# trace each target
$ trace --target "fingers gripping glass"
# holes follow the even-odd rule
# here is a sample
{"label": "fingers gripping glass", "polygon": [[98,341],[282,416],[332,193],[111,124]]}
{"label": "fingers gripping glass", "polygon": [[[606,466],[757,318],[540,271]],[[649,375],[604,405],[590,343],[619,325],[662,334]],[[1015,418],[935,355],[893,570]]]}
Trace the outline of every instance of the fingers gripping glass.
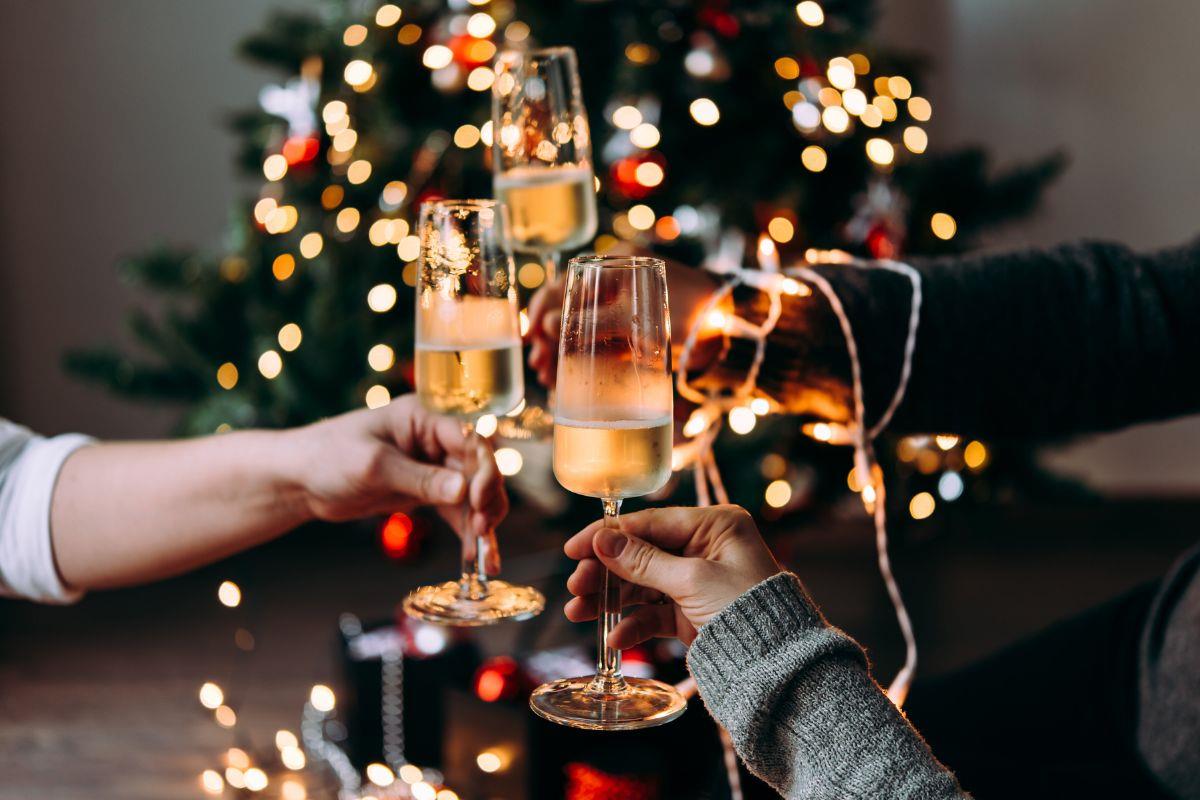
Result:
{"label": "fingers gripping glass", "polygon": [[[552,462],[557,479],[567,490],[602,500],[605,525],[618,529],[621,500],[660,490],[670,477],[673,397],[671,377],[669,316],[664,262],[651,258],[588,256],[572,259],[567,272],[560,343]],[[609,635],[621,620],[620,580],[606,570],[600,597],[596,675],[562,680],[540,686],[529,699],[532,709],[543,718],[571,727],[606,730],[632,729],[659,725],[677,718],[686,709],[686,700],[672,687],[659,681],[623,677],[620,651],[607,646]]]}
{"label": "fingers gripping glass", "polygon": [[[503,414],[520,404],[524,391],[516,291],[513,282],[513,262],[504,240],[504,215],[492,200],[445,200],[422,205],[419,228],[421,242],[416,317],[416,383],[419,400],[430,410],[459,417],[468,442],[463,468],[468,478],[477,470],[473,423],[484,414]],[[502,621],[527,619],[543,611],[544,598],[537,590],[486,577],[489,544],[495,540],[490,531],[481,536],[471,531],[471,498],[465,498],[460,531],[463,546],[461,579],[415,589],[403,602],[408,615],[440,624],[477,627]]]}

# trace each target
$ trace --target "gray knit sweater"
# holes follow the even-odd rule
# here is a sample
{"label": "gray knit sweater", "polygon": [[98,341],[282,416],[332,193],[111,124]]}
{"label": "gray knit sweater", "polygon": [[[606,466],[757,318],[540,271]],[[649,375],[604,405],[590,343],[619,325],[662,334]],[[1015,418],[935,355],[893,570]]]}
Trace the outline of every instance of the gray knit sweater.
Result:
{"label": "gray knit sweater", "polygon": [[909,798],[919,800],[967,797],[952,774],[934,758],[927,745],[871,678],[863,650],[852,639],[826,622],[794,575],[783,573],[764,581],[737,599],[701,629],[688,654],[689,666],[710,712],[728,731],[747,767],[787,798],[822,800]]}
{"label": "gray knit sweater", "polygon": [[[996,437],[1043,438],[1093,432],[1200,411],[1200,243],[1139,254],[1117,244],[1086,242],[1052,249],[913,261],[922,278],[924,300],[911,381],[890,428],[894,431],[943,431]],[[702,630],[689,657],[706,703],[731,732],[749,766],[789,797],[946,797],[960,792],[950,776],[870,679],[858,646],[825,623],[793,578],[781,575],[741,597]],[[1138,749],[1151,774],[1176,797],[1200,800],[1200,548],[1191,549],[1164,580],[1144,629],[1138,668]],[[826,306],[809,298],[787,297],[757,384],[782,406],[802,412],[806,394],[818,389],[849,403],[848,364],[837,326]],[[850,315],[862,358],[867,418],[875,420],[890,398],[900,370],[911,292],[908,281],[892,272],[821,267]],[[733,339],[708,377],[717,384],[738,385],[753,356],[751,342]],[[766,297],[749,290],[738,297],[738,314],[757,322],[767,315]]]}

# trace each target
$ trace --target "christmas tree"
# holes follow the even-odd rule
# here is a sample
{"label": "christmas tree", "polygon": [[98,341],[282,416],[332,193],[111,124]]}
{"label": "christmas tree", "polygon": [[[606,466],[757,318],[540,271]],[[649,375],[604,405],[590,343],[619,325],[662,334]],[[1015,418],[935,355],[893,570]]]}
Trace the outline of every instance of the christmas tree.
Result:
{"label": "christmas tree", "polygon": [[[754,241],[764,233],[775,241],[785,262],[799,260],[807,248],[839,248],[875,257],[954,252],[969,248],[984,229],[1029,212],[1062,163],[1054,156],[995,175],[981,149],[939,152],[929,144],[930,101],[921,96],[921,59],[880,49],[870,42],[875,5],[867,0],[776,2],[605,0],[566,3],[541,0],[422,0],[380,5],[333,1],[318,15],[279,12],[241,47],[243,56],[278,70],[282,83],[263,88],[259,105],[230,120],[241,141],[239,168],[261,179],[260,191],[238,201],[224,251],[157,250],[121,264],[122,276],[163,296],[160,314],[137,310],[130,319],[141,353],[101,349],[69,355],[70,370],[127,396],[184,403],[180,433],[199,434],[239,427],[296,425],[363,405],[379,406],[412,386],[412,296],[419,242],[412,232],[420,202],[437,196],[491,196],[490,64],[499,49],[565,44],[576,47],[593,142],[601,222],[594,248],[602,252],[624,239],[695,264],[717,260],[753,263]],[[742,470],[730,487],[734,500],[761,507],[764,485],[796,471],[763,463],[764,470]],[[794,422],[763,420],[777,454],[821,460]],[[535,258],[518,258],[518,280],[527,294],[546,278]],[[909,444],[914,465],[920,452],[949,452],[931,442]],[[954,444],[968,468],[985,457]],[[790,490],[767,496],[768,506],[788,506]]]}

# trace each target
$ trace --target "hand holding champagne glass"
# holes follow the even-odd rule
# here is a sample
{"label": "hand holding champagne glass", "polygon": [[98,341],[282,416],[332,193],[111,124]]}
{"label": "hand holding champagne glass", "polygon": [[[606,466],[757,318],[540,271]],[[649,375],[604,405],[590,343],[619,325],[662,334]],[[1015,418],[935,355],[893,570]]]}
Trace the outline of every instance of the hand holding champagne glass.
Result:
{"label": "hand holding champagne glass", "polygon": [[[654,492],[665,484],[670,476],[673,396],[670,348],[670,327],[664,262],[655,258],[586,256],[572,259],[566,279],[557,379],[553,460],[555,476],[566,489],[602,500],[605,525],[618,529],[621,500]],[[597,675],[556,681],[539,687],[530,698],[531,708],[540,716],[570,727],[606,730],[644,728],[672,721],[686,709],[686,701],[671,687],[658,681],[623,677],[620,651],[608,646],[609,635],[621,619],[620,580],[606,570],[600,595]]]}
{"label": "hand holding champagne glass", "polygon": [[[416,381],[419,400],[429,409],[458,417],[468,435],[473,435],[473,423],[485,414],[502,414],[519,405],[524,393],[517,303],[512,259],[505,242],[503,210],[490,200],[444,200],[422,205],[419,226],[421,242],[416,318]],[[412,616],[446,625],[479,626],[510,619],[526,619],[541,612],[545,598],[535,589],[488,578],[484,568],[488,538],[470,535],[469,508],[465,506],[461,532],[463,547],[461,579],[416,589],[404,600],[404,610]],[[474,472],[475,463],[466,463],[467,474]]]}
{"label": "hand holding champagne glass", "polygon": [[567,46],[526,52],[504,51],[496,61],[497,76],[493,84],[493,140],[494,188],[498,200],[509,207],[511,223],[509,234],[516,249],[540,255],[549,279],[555,278],[559,253],[586,246],[596,234],[597,215],[589,130],[582,100],[575,51]]}

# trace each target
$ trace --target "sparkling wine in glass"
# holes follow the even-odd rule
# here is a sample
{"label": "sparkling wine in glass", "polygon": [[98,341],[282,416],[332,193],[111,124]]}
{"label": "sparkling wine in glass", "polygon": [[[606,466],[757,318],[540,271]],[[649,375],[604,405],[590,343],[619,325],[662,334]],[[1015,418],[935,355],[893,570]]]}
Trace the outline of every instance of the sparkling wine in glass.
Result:
{"label": "sparkling wine in glass", "polygon": [[[422,205],[418,232],[421,240],[416,317],[416,380],[418,397],[428,409],[460,418],[466,436],[474,436],[474,424],[482,415],[507,413],[521,402],[524,392],[516,290],[513,280],[513,262],[505,240],[505,213],[493,200],[442,200]],[[403,602],[408,615],[444,625],[479,626],[507,620],[525,620],[541,612],[545,598],[535,589],[488,578],[484,569],[487,539],[469,535],[470,505],[464,500],[462,523],[462,574],[458,580],[416,588]],[[470,457],[463,466],[469,478],[477,466]]]}
{"label": "sparkling wine in glass", "polygon": [[[668,303],[664,262],[655,258],[584,256],[571,259],[566,278],[560,344],[554,428],[553,467],[556,478],[567,490],[602,500],[605,525],[618,529],[621,500],[654,492],[664,486],[670,475],[673,396]],[[608,636],[621,619],[620,580],[606,570],[600,599],[596,675],[559,680],[540,686],[529,699],[532,709],[540,716],[569,727],[602,730],[636,729],[664,724],[684,713],[686,701],[674,688],[659,681],[622,676],[620,651],[607,647]]]}
{"label": "sparkling wine in glass", "polygon": [[493,146],[494,188],[497,199],[509,208],[511,224],[509,233],[514,249],[537,254],[544,263],[548,279],[555,279],[559,254],[586,246],[596,234],[597,214],[589,129],[583,104],[575,51],[567,46],[539,50],[502,52],[496,63],[497,76],[493,84]]}

